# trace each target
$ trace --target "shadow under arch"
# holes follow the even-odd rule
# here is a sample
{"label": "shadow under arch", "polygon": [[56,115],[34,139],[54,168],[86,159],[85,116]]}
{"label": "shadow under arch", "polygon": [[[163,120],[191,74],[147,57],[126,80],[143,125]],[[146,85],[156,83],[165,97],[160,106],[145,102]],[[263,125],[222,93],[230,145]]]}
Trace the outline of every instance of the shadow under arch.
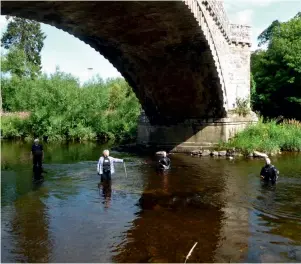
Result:
{"label": "shadow under arch", "polygon": [[226,116],[223,94],[214,60],[207,41],[191,11],[183,1],[151,2],[137,2],[133,1],[105,2],[100,1],[90,2],[58,2],[54,1],[22,2],[2,1],[2,14],[21,17],[52,25],[73,35],[99,52],[114,65],[132,87],[152,125],[163,124],[175,124],[192,118],[221,117]]}

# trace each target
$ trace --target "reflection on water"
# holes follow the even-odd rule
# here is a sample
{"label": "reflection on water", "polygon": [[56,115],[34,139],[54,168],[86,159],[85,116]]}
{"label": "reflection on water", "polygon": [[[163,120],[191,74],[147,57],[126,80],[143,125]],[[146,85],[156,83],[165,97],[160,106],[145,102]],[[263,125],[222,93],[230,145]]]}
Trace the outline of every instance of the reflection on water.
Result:
{"label": "reflection on water", "polygon": [[110,146],[98,146],[94,144],[45,145],[45,181],[37,186],[32,183],[31,161],[29,159],[29,145],[5,142],[2,146],[1,168],[2,172],[1,184],[1,217],[2,262],[184,262],[186,255],[195,242],[199,242],[188,261],[193,262],[301,262],[301,155],[287,155],[272,159],[281,173],[279,181],[275,186],[264,186],[257,177],[263,162],[258,160],[230,160],[215,158],[198,158],[179,154],[171,156],[172,166],[170,171],[158,174],[152,164],[153,157],[138,157],[134,155],[112,152],[113,156],[126,158],[127,172],[126,178],[122,165],[116,163],[116,171],[111,184],[99,186],[99,177],[96,173],[96,164],[102,149]]}

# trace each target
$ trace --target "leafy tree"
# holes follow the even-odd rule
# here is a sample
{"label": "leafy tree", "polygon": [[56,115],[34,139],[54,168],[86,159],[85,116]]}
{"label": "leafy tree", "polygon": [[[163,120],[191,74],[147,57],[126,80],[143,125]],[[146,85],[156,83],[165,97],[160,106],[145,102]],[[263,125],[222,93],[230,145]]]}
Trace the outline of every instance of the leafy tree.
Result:
{"label": "leafy tree", "polygon": [[[41,29],[40,23],[26,19],[14,17],[9,22],[6,30],[3,35],[1,39],[1,46],[9,50],[14,49],[13,53],[16,57],[25,59],[25,63],[29,63],[36,66],[32,68],[32,76],[38,74],[41,69],[41,56],[40,54],[44,44],[45,36]],[[21,51],[24,53],[21,55]]]}
{"label": "leafy tree", "polygon": [[15,75],[21,78],[22,77],[32,77],[32,79],[39,70],[39,67],[38,67],[30,62],[26,59],[26,55],[23,50],[16,47],[11,47],[8,52],[4,55],[2,56],[1,61],[1,71],[4,73],[9,73],[13,75]]}
{"label": "leafy tree", "polygon": [[263,32],[267,32],[262,37],[263,42],[268,41],[267,51],[259,50],[252,54],[251,61],[251,69],[256,85],[256,97],[253,96],[255,110],[259,110],[264,116],[274,117],[280,115],[301,119],[301,17],[299,12],[295,17],[287,22],[278,24],[274,22]]}
{"label": "leafy tree", "polygon": [[274,20],[271,25],[260,34],[257,39],[259,43],[258,44],[259,47],[265,44],[269,43],[270,40],[273,35],[273,30],[281,25],[281,24],[278,20]]}

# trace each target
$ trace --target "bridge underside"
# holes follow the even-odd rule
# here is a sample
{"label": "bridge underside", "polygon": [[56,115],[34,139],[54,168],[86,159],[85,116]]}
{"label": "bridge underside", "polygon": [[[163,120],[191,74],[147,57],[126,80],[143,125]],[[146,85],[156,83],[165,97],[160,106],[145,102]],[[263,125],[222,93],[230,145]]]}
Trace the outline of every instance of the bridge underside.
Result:
{"label": "bridge underside", "polygon": [[133,88],[145,111],[152,125],[172,125],[190,119],[221,117],[226,117],[225,100],[209,46],[191,10],[181,1],[147,2],[130,1],[109,2],[103,1],[89,2],[57,1],[53,2],[47,1],[43,2],[25,1],[14,2],[8,1],[2,1],[2,14],[26,18],[52,25],[69,33],[80,39],[100,53],[113,64]]}

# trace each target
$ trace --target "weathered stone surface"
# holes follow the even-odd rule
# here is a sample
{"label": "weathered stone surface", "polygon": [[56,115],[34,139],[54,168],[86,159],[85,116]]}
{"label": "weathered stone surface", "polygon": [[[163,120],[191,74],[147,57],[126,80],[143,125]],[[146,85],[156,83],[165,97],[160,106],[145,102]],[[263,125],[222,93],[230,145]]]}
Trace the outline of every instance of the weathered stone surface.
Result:
{"label": "weathered stone surface", "polygon": [[220,156],[226,156],[227,152],[228,151],[219,151],[218,154]]}
{"label": "weathered stone surface", "polygon": [[201,156],[209,156],[211,152],[209,151],[211,150],[204,150],[201,152]]}
{"label": "weathered stone surface", "polygon": [[269,156],[267,154],[256,151],[254,151],[253,154],[254,157],[266,158]]}
{"label": "weathered stone surface", "polygon": [[212,151],[211,154],[213,156],[218,156],[218,152],[216,151]]}

